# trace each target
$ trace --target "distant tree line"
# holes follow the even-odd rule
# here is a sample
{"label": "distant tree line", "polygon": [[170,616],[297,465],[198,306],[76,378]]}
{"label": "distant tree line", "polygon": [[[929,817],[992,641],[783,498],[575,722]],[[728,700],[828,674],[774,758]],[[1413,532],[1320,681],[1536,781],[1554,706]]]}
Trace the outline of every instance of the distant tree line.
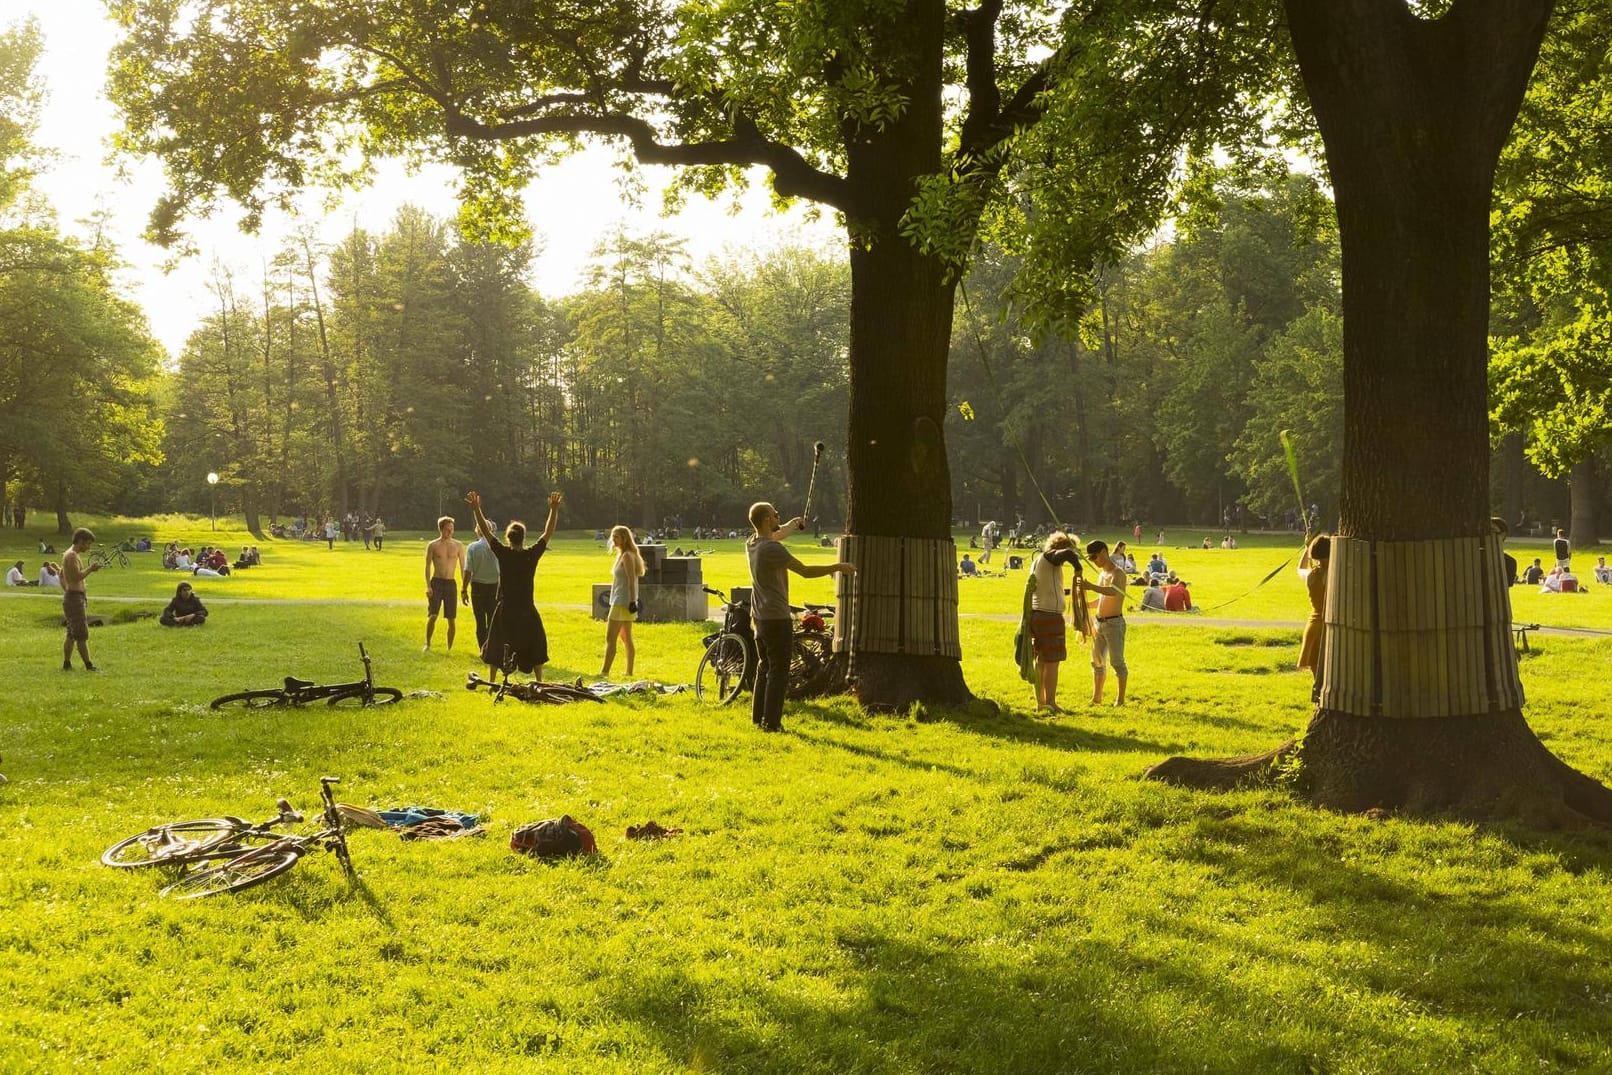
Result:
{"label": "distant tree line", "polygon": [[[801,507],[817,440],[827,444],[812,511],[826,529],[845,520],[850,271],[840,253],[806,249],[734,254],[696,267],[675,238],[617,233],[600,245],[573,295],[546,299],[529,285],[533,248],[467,241],[448,222],[405,208],[382,234],[356,230],[332,247],[298,234],[251,279],[216,266],[210,304],[177,360],[166,369],[138,310],[117,294],[115,251],[63,237],[37,193],[38,31],[27,25],[0,33],[0,484],[8,522],[43,508],[65,528],[70,508],[143,514],[209,508],[208,472],[220,474],[216,506],[258,528],[291,515],[383,514],[393,525],[423,526],[475,486],[502,512],[534,514],[548,488],[566,490],[572,519],[584,525],[740,525],[747,505],[761,495]],[[1296,503],[1277,432],[1292,430],[1305,498],[1335,519],[1341,452],[1341,329],[1336,222],[1324,188],[1311,175],[1203,170],[1196,197],[1169,230],[1103,271],[1084,317],[1060,323],[1024,316],[1020,264],[993,246],[980,246],[962,291],[948,361],[948,436],[956,517],[1089,524],[1137,521],[1218,529],[1235,506],[1246,524],[1281,523]],[[1528,153],[1587,125],[1545,77],[1536,84],[1505,165],[1496,234],[1494,507],[1510,520],[1572,521],[1581,541],[1605,502],[1607,289],[1604,251],[1590,228],[1595,157],[1560,155],[1548,182]],[[1593,50],[1595,41],[1566,34],[1554,48]]]}

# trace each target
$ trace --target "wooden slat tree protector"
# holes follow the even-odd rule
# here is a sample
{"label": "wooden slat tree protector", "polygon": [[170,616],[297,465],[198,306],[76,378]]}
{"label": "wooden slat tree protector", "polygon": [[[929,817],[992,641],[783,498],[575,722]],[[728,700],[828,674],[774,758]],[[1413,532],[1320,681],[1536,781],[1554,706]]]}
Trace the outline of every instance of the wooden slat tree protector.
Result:
{"label": "wooden slat tree protector", "polygon": [[957,624],[956,546],[953,540],[850,535],[839,539],[839,557],[857,566],[856,573],[836,576],[835,652],[900,654],[961,658]]}
{"label": "wooden slat tree protector", "polygon": [[1493,645],[1494,638],[1504,638],[1511,614],[1499,542],[1489,537],[1387,542],[1333,538],[1323,636],[1324,674],[1320,703],[1323,709],[1362,716],[1397,718],[1422,718],[1500,712],[1521,708],[1524,698],[1513,647]]}

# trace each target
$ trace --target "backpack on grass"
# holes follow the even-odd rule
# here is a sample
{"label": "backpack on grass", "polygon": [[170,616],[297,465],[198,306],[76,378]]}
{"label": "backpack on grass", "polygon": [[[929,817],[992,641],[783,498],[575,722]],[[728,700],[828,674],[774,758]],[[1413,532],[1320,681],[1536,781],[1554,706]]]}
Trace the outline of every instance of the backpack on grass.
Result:
{"label": "backpack on grass", "polygon": [[596,846],[592,832],[568,815],[525,824],[515,829],[510,836],[510,849],[518,853],[547,858],[568,857],[595,854]]}

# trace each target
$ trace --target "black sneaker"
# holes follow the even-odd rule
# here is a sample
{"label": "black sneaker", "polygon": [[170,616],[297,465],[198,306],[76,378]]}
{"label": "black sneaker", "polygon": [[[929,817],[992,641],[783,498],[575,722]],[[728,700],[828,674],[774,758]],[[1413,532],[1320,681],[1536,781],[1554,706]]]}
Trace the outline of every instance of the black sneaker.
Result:
{"label": "black sneaker", "polygon": [[91,663],[86,663],[83,670],[90,672],[98,672],[102,670],[99,667]]}
{"label": "black sneaker", "polygon": [[70,662],[64,662],[62,666],[62,671],[72,671],[72,666]]}

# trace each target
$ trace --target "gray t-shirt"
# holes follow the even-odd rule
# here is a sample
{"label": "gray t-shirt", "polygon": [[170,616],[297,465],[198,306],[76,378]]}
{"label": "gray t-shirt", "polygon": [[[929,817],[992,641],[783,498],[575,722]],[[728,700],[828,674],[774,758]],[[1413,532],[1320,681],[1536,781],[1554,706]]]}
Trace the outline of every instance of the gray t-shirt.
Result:
{"label": "gray t-shirt", "polygon": [[788,570],[793,566],[797,568],[802,566],[782,542],[757,539],[746,547],[752,582],[752,618],[758,620],[771,620],[790,619]]}

